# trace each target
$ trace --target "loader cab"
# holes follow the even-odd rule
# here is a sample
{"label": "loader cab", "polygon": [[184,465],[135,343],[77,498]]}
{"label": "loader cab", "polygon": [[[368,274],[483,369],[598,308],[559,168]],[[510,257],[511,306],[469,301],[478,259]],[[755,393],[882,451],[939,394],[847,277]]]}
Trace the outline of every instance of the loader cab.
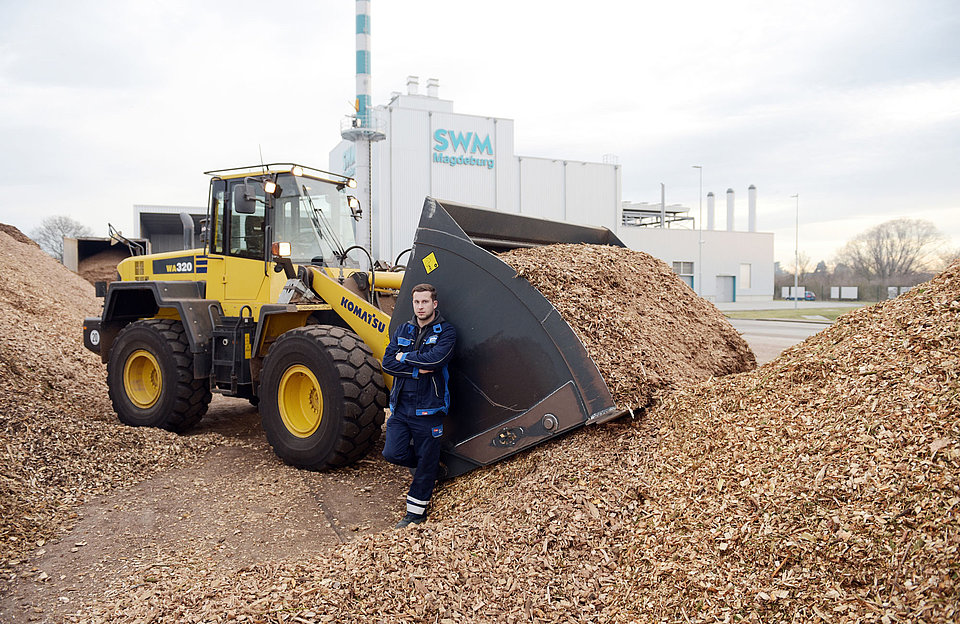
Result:
{"label": "loader cab", "polygon": [[[207,244],[211,254],[272,262],[271,245],[275,242],[290,242],[291,260],[294,264],[314,264],[338,267],[345,251],[356,244],[356,201],[347,194],[355,184],[352,179],[296,165],[270,165],[263,168],[215,172],[211,182]],[[356,264],[347,258],[345,266]]]}

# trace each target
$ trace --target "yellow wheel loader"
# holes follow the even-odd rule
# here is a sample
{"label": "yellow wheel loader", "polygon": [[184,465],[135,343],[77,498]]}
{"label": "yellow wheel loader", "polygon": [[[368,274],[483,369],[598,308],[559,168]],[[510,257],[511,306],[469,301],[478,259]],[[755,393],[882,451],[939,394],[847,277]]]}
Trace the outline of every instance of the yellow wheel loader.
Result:
{"label": "yellow wheel loader", "polygon": [[379,367],[393,326],[412,317],[411,288],[428,281],[438,287],[444,316],[458,328],[459,339],[451,369],[451,413],[446,417],[443,459],[451,477],[498,460],[584,424],[602,422],[621,415],[595,365],[576,336],[547,300],[490,251],[561,242],[623,245],[609,230],[527,218],[426,198],[406,267],[375,263],[366,250],[354,244],[354,227],[361,210],[350,178],[289,162],[207,172],[211,177],[208,212],[201,248],[127,258],[118,265],[119,279],[106,286],[102,316],[84,319],[84,344],[106,362],[109,394],[121,422],[183,432],[201,420],[214,392],[246,398],[259,408],[265,434],[278,456],[293,465],[318,471],[347,465],[367,455],[380,437],[391,379]]}

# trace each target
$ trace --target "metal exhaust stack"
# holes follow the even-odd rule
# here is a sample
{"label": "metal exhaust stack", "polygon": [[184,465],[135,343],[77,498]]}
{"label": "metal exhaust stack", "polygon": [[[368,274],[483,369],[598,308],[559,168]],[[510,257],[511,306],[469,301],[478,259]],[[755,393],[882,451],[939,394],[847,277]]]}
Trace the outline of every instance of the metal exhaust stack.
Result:
{"label": "metal exhaust stack", "polygon": [[501,260],[476,244],[466,232],[472,232],[485,245],[495,250],[560,242],[624,245],[608,230],[526,218],[427,198],[391,325],[391,332],[412,316],[411,292],[414,285],[428,281],[438,289],[439,313],[455,325],[460,336],[451,369],[451,413],[446,420],[443,458],[450,478],[491,463],[587,423],[601,423],[626,413],[618,409],[597,367],[571,328],[543,295]]}

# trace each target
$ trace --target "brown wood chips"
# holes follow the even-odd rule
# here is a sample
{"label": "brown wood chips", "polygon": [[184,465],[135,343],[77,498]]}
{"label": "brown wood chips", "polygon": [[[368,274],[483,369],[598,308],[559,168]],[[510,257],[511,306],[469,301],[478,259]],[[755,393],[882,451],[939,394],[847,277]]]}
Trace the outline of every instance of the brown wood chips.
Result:
{"label": "brown wood chips", "polygon": [[756,359],[747,344],[714,305],[699,297],[663,262],[643,252],[609,246],[564,244],[510,251],[499,257],[514,268],[550,301],[579,337],[604,378],[618,406],[630,409],[646,407],[656,395],[684,383],[756,368]]}
{"label": "brown wood chips", "polygon": [[61,525],[76,519],[76,506],[92,494],[133,483],[156,471],[191,460],[212,442],[201,436],[185,438],[160,430],[131,428],[120,425],[107,397],[105,368],[98,356],[83,348],[82,325],[84,316],[99,316],[101,303],[94,295],[94,287],[33,245],[22,242],[21,236],[11,236],[6,228],[0,231],[0,566],[18,560]]}
{"label": "brown wood chips", "polygon": [[[550,261],[551,250],[511,254],[508,261],[552,300],[583,339],[620,401],[637,406],[661,397],[643,416],[582,430],[440,486],[430,519],[420,526],[361,537],[317,557],[278,561],[265,552],[261,563],[227,575],[196,559],[158,561],[149,582],[120,579],[99,599],[79,605],[69,622],[818,622],[957,622],[960,552],[960,264],[895,300],[850,313],[827,329],[756,370],[717,378],[718,374],[752,368],[749,352],[708,303],[701,302],[663,266],[642,256],[588,248],[563,250]],[[58,508],[46,497],[23,493],[87,479],[120,479],[135,455],[184,459],[194,449],[172,435],[119,428],[103,421],[103,395],[100,365],[77,348],[79,310],[69,319],[63,309],[94,306],[78,277],[33,257],[22,272],[24,246],[0,234],[3,349],[0,355],[4,402],[0,450],[3,454],[3,539],[28,539]],[[78,438],[108,471],[75,459]]]}

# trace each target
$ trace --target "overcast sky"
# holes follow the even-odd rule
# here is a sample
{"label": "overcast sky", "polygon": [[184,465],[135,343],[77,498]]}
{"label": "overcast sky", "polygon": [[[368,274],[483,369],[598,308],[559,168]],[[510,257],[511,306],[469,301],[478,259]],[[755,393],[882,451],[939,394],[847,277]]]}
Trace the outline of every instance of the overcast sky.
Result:
{"label": "overcast sky", "polygon": [[[846,240],[870,226],[901,216],[930,219],[960,247],[960,2],[949,0],[771,2],[767,1],[581,2],[481,2],[372,0],[373,103],[384,104],[392,91],[404,91],[407,74],[439,78],[441,98],[453,100],[456,112],[514,118],[516,151],[520,155],[599,161],[606,152],[620,156],[624,200],[659,202],[659,183],[666,183],[667,201],[698,208],[698,173],[691,165],[703,165],[703,194],[713,190],[723,213],[727,187],[738,193],[737,229],[746,229],[746,189],[758,186],[759,229],[776,233],[776,259],[790,264],[794,248],[795,194],[799,194],[801,251],[827,262]],[[0,219],[29,233],[46,216],[67,214],[105,235],[107,221],[131,234],[133,204],[204,206],[207,194],[206,170],[257,163],[260,148],[266,161],[294,161],[326,168],[329,150],[339,141],[339,123],[355,97],[355,5],[351,0],[266,3],[247,1],[0,0]]]}

